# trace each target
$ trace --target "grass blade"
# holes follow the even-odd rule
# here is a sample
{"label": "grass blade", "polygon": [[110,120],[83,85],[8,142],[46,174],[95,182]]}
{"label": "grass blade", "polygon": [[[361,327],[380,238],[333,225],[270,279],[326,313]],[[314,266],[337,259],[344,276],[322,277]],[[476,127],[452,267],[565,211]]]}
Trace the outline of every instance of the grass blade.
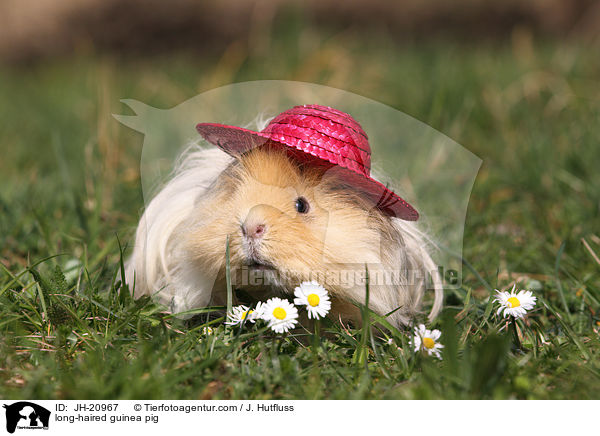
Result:
{"label": "grass blade", "polygon": [[555,277],[559,294],[566,316],[569,321],[571,320],[571,316],[566,300],[559,275],[560,261],[561,258],[566,245],[564,240],[560,247],[556,257],[555,266]]}
{"label": "grass blade", "polygon": [[233,294],[231,280],[230,256],[229,234],[226,239],[226,250],[225,254],[226,260],[225,270],[226,276],[227,304],[226,311],[227,309],[227,314],[231,313],[232,309],[232,303],[233,297],[232,299]]}

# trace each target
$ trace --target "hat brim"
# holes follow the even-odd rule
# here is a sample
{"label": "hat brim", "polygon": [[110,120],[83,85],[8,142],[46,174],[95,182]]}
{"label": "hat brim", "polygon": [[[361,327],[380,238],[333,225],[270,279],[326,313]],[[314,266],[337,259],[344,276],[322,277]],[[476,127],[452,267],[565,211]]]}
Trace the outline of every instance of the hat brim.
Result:
{"label": "hat brim", "polygon": [[240,127],[213,123],[200,123],[195,127],[201,136],[209,142],[215,145],[230,155],[237,156],[265,144],[270,141],[295,149],[329,163],[335,164],[340,170],[340,174],[354,187],[363,192],[366,198],[385,214],[409,221],[416,221],[419,217],[418,212],[407,202],[377,180],[354,171],[341,165],[332,154],[326,152],[321,148],[313,146],[305,142],[285,142],[285,138],[279,138]]}

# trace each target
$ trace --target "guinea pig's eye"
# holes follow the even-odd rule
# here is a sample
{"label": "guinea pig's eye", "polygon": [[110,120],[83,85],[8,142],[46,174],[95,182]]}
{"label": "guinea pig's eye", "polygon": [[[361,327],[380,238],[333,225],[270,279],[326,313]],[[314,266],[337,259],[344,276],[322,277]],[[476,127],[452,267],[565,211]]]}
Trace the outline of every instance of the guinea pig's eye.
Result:
{"label": "guinea pig's eye", "polygon": [[303,214],[308,213],[309,209],[309,204],[307,200],[303,197],[298,197],[296,200],[295,205],[295,209],[296,209],[298,213],[302,213]]}

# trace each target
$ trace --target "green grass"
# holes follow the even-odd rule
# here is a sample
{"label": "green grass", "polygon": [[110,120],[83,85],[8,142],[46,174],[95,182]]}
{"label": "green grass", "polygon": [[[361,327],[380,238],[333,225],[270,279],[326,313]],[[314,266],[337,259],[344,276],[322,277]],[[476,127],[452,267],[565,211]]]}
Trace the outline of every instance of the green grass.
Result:
{"label": "green grass", "polygon": [[[600,262],[593,256],[600,256],[600,89],[597,85],[600,63],[596,49],[564,43],[528,43],[517,38],[513,44],[459,46],[440,42],[398,47],[382,36],[366,43],[349,34],[320,41],[308,38],[272,44],[273,57],[268,59],[236,45],[220,59],[181,55],[148,59],[114,59],[101,56],[58,60],[26,69],[3,67],[0,71],[0,262],[0,396],[4,398],[269,398],[336,399],[359,398],[600,398]],[[447,293],[444,312],[431,326],[442,330],[443,361],[412,353],[407,342],[411,332],[375,330],[373,335],[324,322],[321,347],[313,345],[310,332],[302,330],[278,339],[258,325],[245,330],[227,329],[215,318],[215,335],[203,335],[205,314],[186,322],[167,316],[149,300],[133,301],[121,282],[119,241],[128,242],[143,204],[138,171],[142,137],[112,120],[111,113],[123,113],[120,98],[134,98],[159,107],[170,107],[214,86],[252,79],[285,79],[309,81],[346,89],[383,102],[430,124],[484,159],[468,209],[464,243],[465,270],[462,288]],[[507,287],[516,280],[540,297],[536,309],[519,327],[520,339],[496,317],[488,301],[490,289]]]}

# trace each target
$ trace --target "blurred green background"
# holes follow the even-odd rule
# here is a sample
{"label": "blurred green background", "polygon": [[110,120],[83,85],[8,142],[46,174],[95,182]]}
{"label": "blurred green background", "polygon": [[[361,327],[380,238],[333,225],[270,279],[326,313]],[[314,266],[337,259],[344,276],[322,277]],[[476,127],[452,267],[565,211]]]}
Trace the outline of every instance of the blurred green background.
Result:
{"label": "blurred green background", "polygon": [[[81,250],[74,240],[95,246],[115,233],[127,235],[143,205],[139,180],[139,161],[143,137],[116,122],[110,114],[128,112],[118,100],[130,97],[160,108],[169,108],[213,87],[245,80],[280,79],[306,81],[340,88],[383,102],[428,124],[484,159],[469,208],[465,241],[468,257],[486,255],[503,269],[541,274],[540,256],[547,252],[549,263],[563,240],[572,241],[571,251],[583,251],[578,239],[598,232],[600,200],[599,163],[600,58],[598,48],[600,8],[596,2],[551,1],[527,4],[511,1],[494,4],[471,0],[456,2],[346,2],[341,6],[329,1],[301,3],[279,1],[203,3],[180,0],[168,7],[159,2],[78,1],[8,1],[2,3],[0,90],[0,196],[2,208],[1,261],[9,269],[66,247]],[[35,216],[53,217],[44,231]],[[482,239],[499,241],[492,251]]]}
{"label": "blurred green background", "polygon": [[[600,176],[600,3],[591,1],[486,2],[475,0],[420,2],[309,1],[305,3],[274,1],[175,2],[61,1],[4,0],[0,5],[0,259],[7,279],[34,261],[63,252],[57,262],[64,267],[71,260],[86,257],[90,271],[117,264],[119,252],[115,235],[127,242],[143,207],[139,170],[142,136],[113,120],[112,113],[128,113],[118,100],[129,97],[160,108],[168,108],[215,87],[239,81],[273,79],[306,81],[344,89],[382,102],[419,119],[458,142],[484,160],[469,205],[464,240],[464,256],[485,280],[496,286],[517,279],[543,282],[561,278],[567,301],[597,335],[600,288]],[[475,280],[471,282],[475,299],[489,293]],[[577,381],[571,386],[564,382],[564,396],[576,396]],[[557,287],[549,286],[545,297],[559,299]]]}

